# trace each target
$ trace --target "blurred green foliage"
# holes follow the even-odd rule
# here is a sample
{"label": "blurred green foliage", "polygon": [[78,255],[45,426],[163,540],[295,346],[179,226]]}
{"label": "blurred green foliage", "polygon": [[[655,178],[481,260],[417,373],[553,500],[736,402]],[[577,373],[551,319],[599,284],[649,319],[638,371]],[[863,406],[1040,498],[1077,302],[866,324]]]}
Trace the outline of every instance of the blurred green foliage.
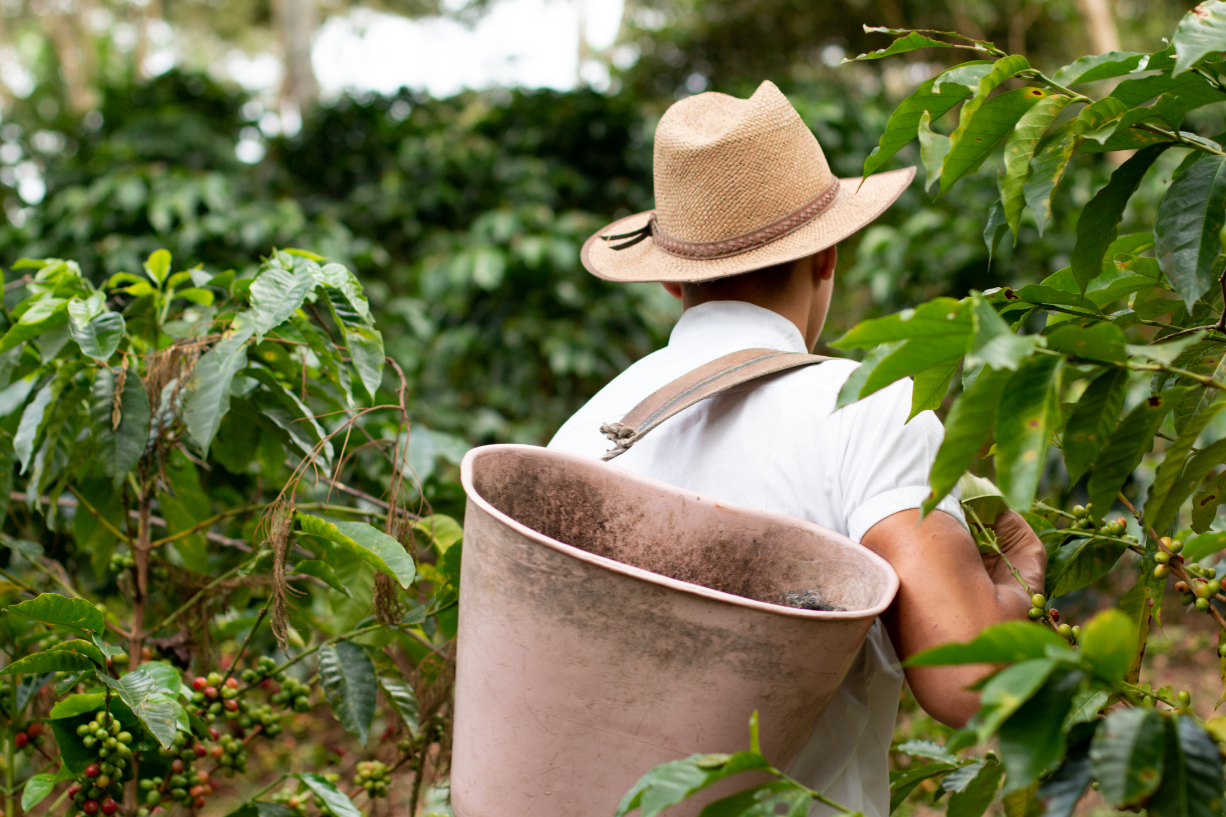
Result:
{"label": "blurred green foliage", "polygon": [[[428,426],[475,442],[543,442],[572,411],[626,365],[663,344],[679,308],[658,286],[614,286],[584,273],[577,257],[584,238],[613,218],[651,207],[651,141],[656,117],[673,94],[649,93],[628,82],[621,93],[495,90],[436,100],[420,93],[348,96],[311,112],[293,137],[261,133],[262,104],[201,75],[171,71],[143,84],[117,83],[101,89],[99,109],[74,118],[40,92],[14,104],[0,127],[0,191],[9,219],[0,232],[0,265],[25,257],[72,257],[92,279],[135,268],[154,248],[166,246],[177,259],[216,271],[245,268],[269,246],[308,246],[356,269],[366,283],[388,347],[413,383],[412,416]],[[842,247],[841,286],[826,337],[835,338],[857,321],[936,296],[1036,281],[1067,264],[1077,211],[1113,169],[1100,157],[1080,157],[1054,201],[1054,222],[1041,239],[1028,216],[1016,248],[1002,244],[990,266],[981,218],[998,195],[995,163],[936,201],[917,182],[881,220]],[[869,82],[861,69],[817,67],[783,84],[841,176],[858,177],[897,99],[936,67],[919,61],[902,74],[900,89]],[[1158,179],[1140,194],[1133,209],[1153,208],[1165,183]],[[896,156],[893,167],[920,163],[914,145]],[[748,93],[752,82],[730,77],[723,90]]]}

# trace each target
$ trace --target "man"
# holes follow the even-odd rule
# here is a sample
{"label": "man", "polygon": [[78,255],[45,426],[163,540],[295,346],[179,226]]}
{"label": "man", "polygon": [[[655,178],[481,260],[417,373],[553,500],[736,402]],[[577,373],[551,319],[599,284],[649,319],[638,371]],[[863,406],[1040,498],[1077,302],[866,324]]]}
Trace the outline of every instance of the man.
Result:
{"label": "man", "polygon": [[[898,660],[939,644],[972,639],[985,626],[1025,617],[1032,602],[1002,563],[981,559],[954,495],[920,523],[919,509],[929,494],[928,473],[944,432],[936,416],[925,411],[910,421],[911,381],[902,381],[835,412],[838,390],[858,364],[834,360],[771,376],[697,404],[669,420],[619,457],[615,464],[700,494],[808,520],[856,539],[891,563],[902,581],[895,603],[874,629],[791,773],[808,785],[868,817],[887,817],[889,810],[887,759],[903,677]],[[894,202],[914,176],[914,168],[843,181],[834,177],[815,138],[778,88],[766,81],[748,101],[709,92],[677,102],[665,113],[656,132],[654,162],[656,211],[620,219],[587,241],[583,262],[592,274],[619,282],[661,282],[685,307],[667,347],[637,362],[608,385],[562,427],[549,447],[599,458],[610,446],[600,426],[619,420],[647,395],[706,362],[737,350],[760,347],[807,353],[819,339],[832,295],[837,243],[869,223]],[[943,723],[960,727],[978,708],[978,694],[966,690],[988,667],[908,668],[905,676],[923,709]],[[1045,550],[1018,513],[1000,516],[994,529],[1010,559],[1037,593],[1042,590]]]}

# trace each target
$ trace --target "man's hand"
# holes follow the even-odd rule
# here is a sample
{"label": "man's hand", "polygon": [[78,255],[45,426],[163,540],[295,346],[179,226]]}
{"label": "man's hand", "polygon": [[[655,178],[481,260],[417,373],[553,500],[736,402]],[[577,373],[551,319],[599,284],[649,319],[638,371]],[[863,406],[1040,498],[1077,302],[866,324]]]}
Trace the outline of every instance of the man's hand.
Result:
{"label": "man's hand", "polygon": [[[1032,601],[999,557],[981,558],[970,532],[954,518],[937,510],[920,523],[918,509],[895,513],[873,526],[863,537],[863,544],[891,563],[900,579],[900,588],[894,603],[882,618],[901,660],[943,643],[970,641],[988,626],[1025,617]],[[985,664],[942,667],[919,667],[906,669],[908,681],[921,706],[936,719],[960,728],[979,707],[979,694],[966,689],[993,669]],[[1021,516],[1011,511],[1000,515],[993,527],[1002,551],[1025,578],[1033,594],[1042,592],[1047,557],[1042,545]]]}
{"label": "man's hand", "polygon": [[[1023,517],[1015,511],[1008,510],[998,515],[991,527],[1000,550],[1008,561],[993,553],[982,554],[983,563],[994,584],[1015,588],[1024,595],[1024,591],[1009,569],[1009,563],[1020,572],[1033,593],[1043,593],[1047,556],[1045,547]],[[1029,607],[1029,596],[1025,596],[1026,602]]]}

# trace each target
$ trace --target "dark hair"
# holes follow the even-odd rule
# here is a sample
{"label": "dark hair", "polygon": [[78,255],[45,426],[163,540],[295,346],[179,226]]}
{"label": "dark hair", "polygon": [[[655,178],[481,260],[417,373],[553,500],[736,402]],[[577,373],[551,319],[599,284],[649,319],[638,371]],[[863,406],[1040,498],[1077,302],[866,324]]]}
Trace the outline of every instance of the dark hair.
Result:
{"label": "dark hair", "polygon": [[782,294],[788,287],[795,261],[788,261],[779,264],[737,275],[708,281],[682,284],[683,297],[689,298],[701,292],[703,296],[719,297],[733,288],[748,285],[760,291],[767,297],[773,297]]}

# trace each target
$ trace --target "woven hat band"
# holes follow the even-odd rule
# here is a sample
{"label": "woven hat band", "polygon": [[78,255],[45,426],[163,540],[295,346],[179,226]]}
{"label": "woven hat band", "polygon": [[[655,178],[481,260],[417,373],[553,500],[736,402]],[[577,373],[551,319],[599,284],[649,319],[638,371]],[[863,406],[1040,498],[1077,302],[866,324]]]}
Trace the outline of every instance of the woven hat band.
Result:
{"label": "woven hat band", "polygon": [[758,230],[728,239],[710,242],[687,242],[669,236],[659,225],[654,214],[643,228],[630,233],[600,236],[605,242],[625,241],[621,244],[611,245],[612,250],[621,250],[635,245],[650,236],[656,245],[669,254],[678,257],[699,260],[710,260],[734,256],[761,247],[787,235],[804,226],[830,207],[836,199],[839,191],[839,180],[835,177],[825,191],[801,208],[779,220]]}

